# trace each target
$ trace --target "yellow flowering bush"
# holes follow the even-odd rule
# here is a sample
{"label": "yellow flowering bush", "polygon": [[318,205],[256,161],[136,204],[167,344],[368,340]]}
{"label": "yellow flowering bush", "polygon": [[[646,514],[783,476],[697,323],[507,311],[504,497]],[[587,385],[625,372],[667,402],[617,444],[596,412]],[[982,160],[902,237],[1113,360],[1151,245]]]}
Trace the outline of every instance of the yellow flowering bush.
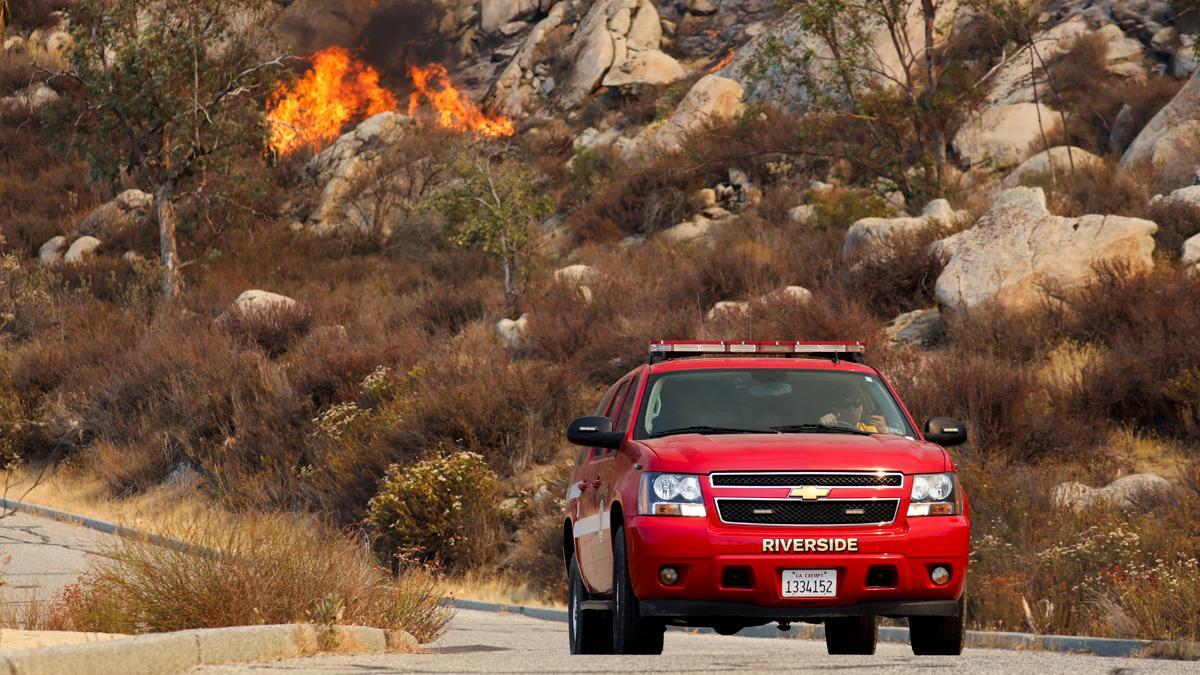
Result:
{"label": "yellow flowering bush", "polygon": [[409,556],[423,561],[436,560],[450,567],[462,567],[480,561],[495,541],[498,480],[481,455],[471,452],[458,452],[434,457],[408,466],[391,465],[382,482],[379,492],[369,503],[367,520],[376,551],[385,559],[395,559],[397,555]]}

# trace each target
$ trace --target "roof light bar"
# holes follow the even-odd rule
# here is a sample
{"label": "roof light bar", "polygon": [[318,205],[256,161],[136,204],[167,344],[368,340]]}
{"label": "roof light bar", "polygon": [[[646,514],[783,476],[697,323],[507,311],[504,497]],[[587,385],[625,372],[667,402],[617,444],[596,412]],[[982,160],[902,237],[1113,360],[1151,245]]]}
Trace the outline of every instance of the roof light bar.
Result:
{"label": "roof light bar", "polygon": [[846,355],[850,360],[861,361],[865,350],[865,343],[861,341],[818,342],[814,341],[697,341],[652,340],[649,344],[650,359],[652,363],[672,358],[705,354],[768,354],[791,355],[828,355],[836,359],[841,355]]}

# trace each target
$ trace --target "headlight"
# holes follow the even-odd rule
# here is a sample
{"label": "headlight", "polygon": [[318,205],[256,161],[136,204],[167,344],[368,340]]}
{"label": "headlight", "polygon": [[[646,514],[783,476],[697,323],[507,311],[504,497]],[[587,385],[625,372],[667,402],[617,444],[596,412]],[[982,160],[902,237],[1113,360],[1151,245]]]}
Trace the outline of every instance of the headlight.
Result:
{"label": "headlight", "polygon": [[956,474],[950,473],[914,475],[907,516],[912,517],[916,516],[955,515],[961,513],[961,502],[957,488]]}
{"label": "headlight", "polygon": [[699,476],[683,474],[645,473],[642,478],[639,500],[640,514],[645,515],[665,515],[699,517],[705,517],[706,513]]}

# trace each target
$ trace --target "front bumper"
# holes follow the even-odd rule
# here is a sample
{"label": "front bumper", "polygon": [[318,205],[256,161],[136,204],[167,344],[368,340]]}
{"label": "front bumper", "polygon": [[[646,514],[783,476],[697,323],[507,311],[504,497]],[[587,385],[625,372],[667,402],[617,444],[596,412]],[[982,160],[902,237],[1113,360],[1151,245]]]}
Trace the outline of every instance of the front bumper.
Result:
{"label": "front bumper", "polygon": [[[636,516],[627,519],[631,582],[645,614],[681,620],[694,617],[758,619],[764,621],[878,614],[885,616],[956,616],[966,579],[969,544],[969,521],[961,516],[915,518],[881,528],[791,528],[720,525],[704,518]],[[782,571],[791,569],[837,569],[836,598],[782,598]],[[818,553],[763,553],[763,540],[781,537],[858,539],[856,552]],[[928,571],[938,565],[949,567],[952,578],[944,585],[933,584]],[[659,570],[666,565],[679,570],[679,580],[671,586],[660,583]],[[881,568],[894,571],[882,586],[878,577],[869,577]],[[737,584],[731,586],[727,568],[738,568]]]}
{"label": "front bumper", "polygon": [[672,619],[685,619],[702,624],[707,620],[750,619],[764,622],[781,621],[820,620],[827,618],[876,615],[890,617],[933,616],[959,616],[960,606],[957,600],[897,601],[877,601],[851,605],[819,607],[776,607],[732,602],[681,600],[642,600],[639,605],[640,615]]}

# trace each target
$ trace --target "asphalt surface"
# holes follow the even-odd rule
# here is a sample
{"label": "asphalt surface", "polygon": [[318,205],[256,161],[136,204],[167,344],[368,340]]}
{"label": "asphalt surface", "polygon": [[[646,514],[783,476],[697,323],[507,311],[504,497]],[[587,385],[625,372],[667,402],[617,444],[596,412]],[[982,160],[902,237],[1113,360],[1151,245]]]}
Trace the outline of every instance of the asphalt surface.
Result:
{"label": "asphalt surface", "polygon": [[34,599],[42,602],[48,602],[66,585],[75,581],[87,568],[90,561],[113,537],[86,528],[21,513],[13,513],[0,518],[0,580],[4,584],[0,589],[0,601],[17,610]]}
{"label": "asphalt surface", "polygon": [[914,657],[907,645],[881,642],[875,657],[827,656],[823,641],[729,637],[669,631],[662,656],[569,656],[567,648],[566,624],[519,616],[460,610],[443,638],[427,646],[427,653],[353,656],[324,656],[274,662],[205,667],[192,672],[208,675],[329,674],[354,673],[553,673],[576,672],[649,672],[672,673],[727,672],[849,673],[860,671],[910,673],[1096,673],[1113,674],[1152,673],[1200,673],[1200,663],[1137,659],[1120,659],[1050,653],[995,650],[967,650],[962,657]]}

